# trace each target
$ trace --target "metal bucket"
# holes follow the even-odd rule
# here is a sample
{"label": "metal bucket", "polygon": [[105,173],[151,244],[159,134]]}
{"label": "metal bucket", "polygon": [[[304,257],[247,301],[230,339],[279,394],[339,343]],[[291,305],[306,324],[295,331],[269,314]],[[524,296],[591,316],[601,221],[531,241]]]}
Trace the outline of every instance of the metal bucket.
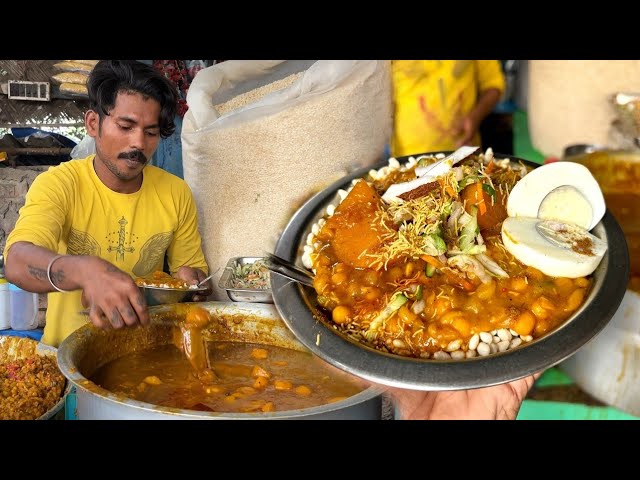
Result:
{"label": "metal bucket", "polygon": [[[303,409],[263,413],[227,413],[205,412],[159,406],[130,399],[106,390],[89,380],[93,373],[103,365],[130,352],[139,351],[158,345],[171,343],[171,326],[155,324],[145,328],[102,331],[88,324],[73,332],[58,348],[58,364],[61,371],[76,389],[76,415],[78,419],[257,419],[340,419],[377,420],[382,418],[382,390],[376,386],[369,386],[359,393],[339,402]],[[308,351],[287,328],[273,305],[236,302],[207,302],[198,304],[210,312],[218,324],[214,334],[209,334],[210,340],[233,340],[272,345],[304,351]],[[349,375],[342,372],[327,364],[327,369],[333,369],[341,375]]]}

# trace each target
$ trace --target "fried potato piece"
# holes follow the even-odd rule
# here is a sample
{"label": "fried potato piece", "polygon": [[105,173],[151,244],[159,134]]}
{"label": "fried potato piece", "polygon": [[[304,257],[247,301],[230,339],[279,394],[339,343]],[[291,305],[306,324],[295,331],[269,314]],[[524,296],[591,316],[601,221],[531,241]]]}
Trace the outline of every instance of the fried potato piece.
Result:
{"label": "fried potato piece", "polygon": [[364,253],[373,253],[381,247],[381,238],[384,228],[377,219],[376,212],[381,208],[382,200],[376,191],[364,180],[360,180],[349,193],[336,209],[333,215],[329,217],[319,233],[319,237],[329,236],[333,239],[332,246],[338,259],[342,262],[353,266],[363,268],[368,266],[371,261]]}

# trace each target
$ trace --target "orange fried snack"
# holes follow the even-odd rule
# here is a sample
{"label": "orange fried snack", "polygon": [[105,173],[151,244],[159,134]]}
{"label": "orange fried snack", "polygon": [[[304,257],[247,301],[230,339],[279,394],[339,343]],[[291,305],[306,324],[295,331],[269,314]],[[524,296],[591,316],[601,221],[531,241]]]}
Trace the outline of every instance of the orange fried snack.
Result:
{"label": "orange fried snack", "polygon": [[383,201],[376,191],[364,180],[360,180],[336,209],[333,215],[327,219],[318,235],[319,238],[332,238],[331,243],[337,258],[342,262],[355,267],[367,267],[370,261],[364,253],[372,253],[378,250],[382,244],[381,237],[385,230],[380,224],[376,217],[376,213],[381,207]]}

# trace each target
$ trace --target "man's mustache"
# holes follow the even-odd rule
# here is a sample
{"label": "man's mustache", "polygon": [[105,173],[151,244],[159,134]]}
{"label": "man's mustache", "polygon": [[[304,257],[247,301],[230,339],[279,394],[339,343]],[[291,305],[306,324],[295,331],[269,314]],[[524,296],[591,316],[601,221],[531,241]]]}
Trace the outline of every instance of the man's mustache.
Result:
{"label": "man's mustache", "polygon": [[147,159],[143,152],[138,150],[134,150],[136,151],[125,152],[118,155],[119,160],[120,159],[129,159],[136,160],[142,163],[146,163]]}

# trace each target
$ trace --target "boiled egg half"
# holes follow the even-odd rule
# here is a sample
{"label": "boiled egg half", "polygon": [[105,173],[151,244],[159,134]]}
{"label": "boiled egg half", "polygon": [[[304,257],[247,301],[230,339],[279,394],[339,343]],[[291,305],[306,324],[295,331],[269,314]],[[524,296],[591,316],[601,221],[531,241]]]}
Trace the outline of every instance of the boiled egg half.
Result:
{"label": "boiled egg half", "polygon": [[603,218],[606,209],[603,195],[598,183],[586,167],[575,162],[556,162],[536,168],[521,179],[510,192],[507,202],[508,218],[504,220],[501,233],[505,248],[520,261],[526,265],[536,268],[549,276],[575,278],[586,276],[594,272],[607,250],[607,243],[588,232]]}
{"label": "boiled egg half", "polygon": [[523,177],[514,187],[510,193],[507,203],[507,213],[509,217],[524,217],[556,220],[575,224],[587,230],[593,229],[605,214],[606,207],[603,195],[598,183],[589,170],[583,165],[573,162],[560,161],[542,166],[535,169]]}
{"label": "boiled egg half", "polygon": [[552,277],[560,277],[575,278],[587,276],[597,268],[607,249],[607,244],[584,229],[574,224],[557,221],[523,217],[509,217],[503,222],[502,231],[502,239],[506,249],[524,264],[535,268]]}

